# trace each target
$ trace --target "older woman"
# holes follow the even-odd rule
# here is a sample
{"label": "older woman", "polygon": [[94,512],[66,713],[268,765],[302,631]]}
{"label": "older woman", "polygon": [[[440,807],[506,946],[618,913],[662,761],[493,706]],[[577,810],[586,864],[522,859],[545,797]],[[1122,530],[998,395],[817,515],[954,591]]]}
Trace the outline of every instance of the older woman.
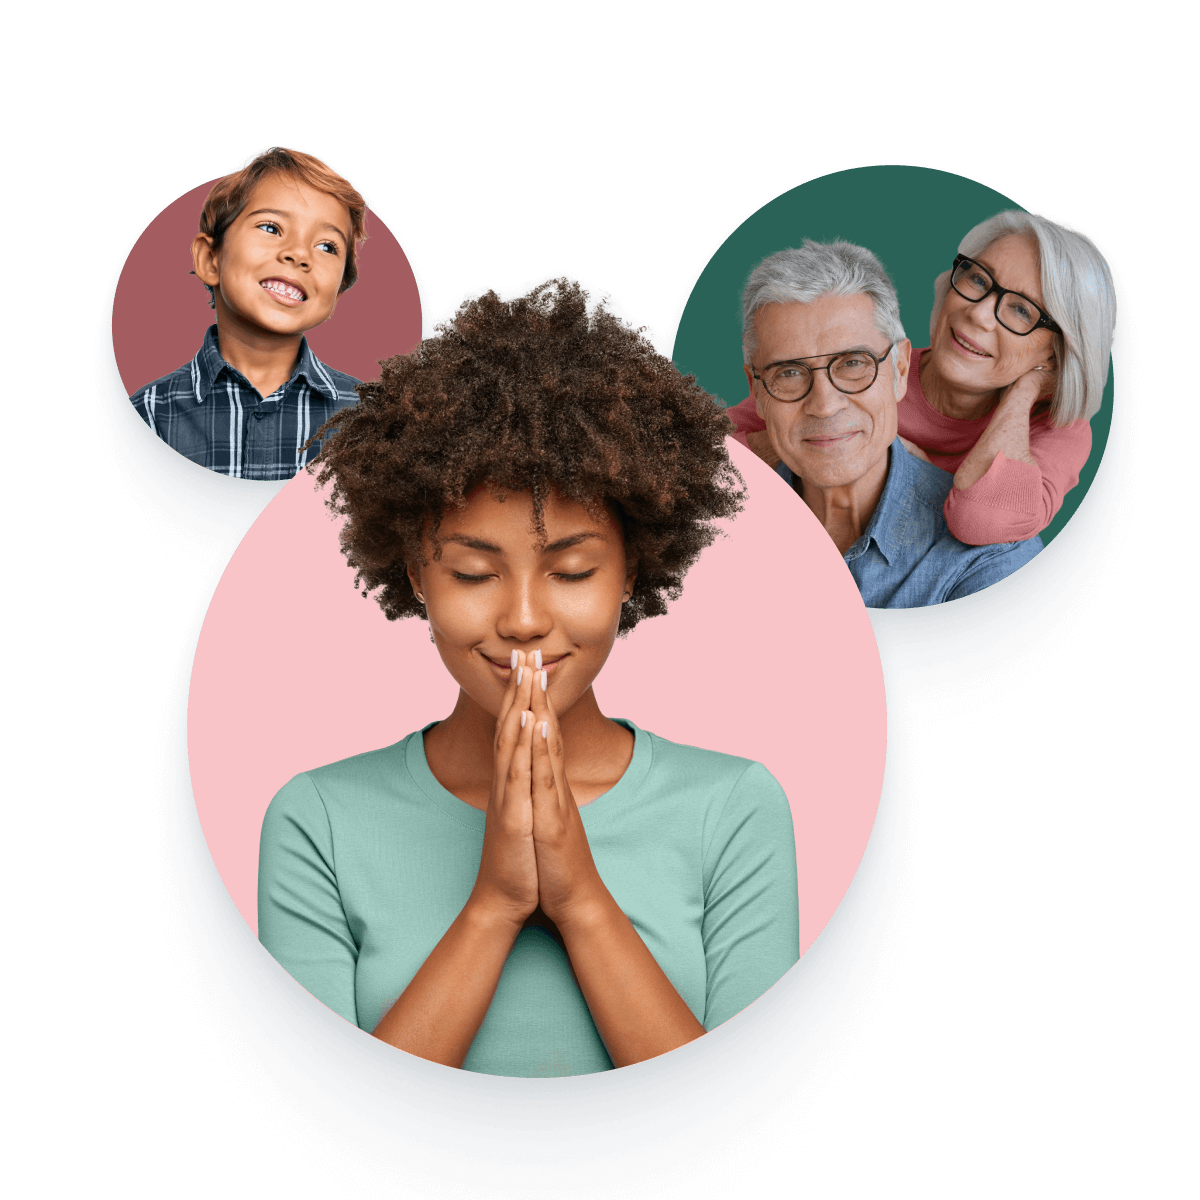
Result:
{"label": "older woman", "polygon": [[[986,220],[966,234],[952,268],[936,279],[929,348],[914,351],[907,393],[899,409],[899,432],[909,448],[955,476],[944,510],[948,528],[960,540],[977,546],[1032,538],[1049,524],[1077,479],[1091,449],[1090,419],[1100,408],[1115,321],[1115,299],[1108,265],[1089,239],[1033,214],[1009,210]],[[750,399],[731,410],[740,438],[766,458],[772,453],[757,434],[761,425]]]}
{"label": "older woman", "polygon": [[675,743],[601,714],[592,686],[618,634],[665,610],[689,567],[714,536],[713,521],[738,511],[743,489],[724,448],[728,422],[709,396],[603,308],[591,315],[579,286],[558,282],[507,304],[491,293],[462,307],[455,319],[408,357],[391,359],[356,407],[340,413],[319,459],[335,510],[347,516],[342,545],[366,592],[374,590],[387,617],[422,617],[459,692],[453,711],[394,745],[298,775],[277,794],[265,817],[260,847],[259,938],[312,994],[377,1038],[427,1059],[484,1073],[526,1076],[583,1074],[641,1061],[695,1039],[754,1000],[799,958],[795,850],[787,800],[761,764]]}

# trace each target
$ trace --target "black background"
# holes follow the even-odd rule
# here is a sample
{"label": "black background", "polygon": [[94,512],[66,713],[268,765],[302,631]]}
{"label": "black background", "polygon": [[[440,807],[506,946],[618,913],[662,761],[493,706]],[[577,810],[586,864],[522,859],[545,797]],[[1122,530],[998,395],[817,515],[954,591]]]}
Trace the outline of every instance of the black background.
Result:
{"label": "black background", "polygon": [[[1127,632],[1146,563],[1131,505],[1115,536],[1114,570],[1051,653],[1013,689],[979,688],[955,717],[920,696],[910,704],[911,773],[919,782],[910,931],[905,952],[890,957],[874,1016],[826,1080],[819,1102],[799,1118],[781,1117],[763,1163],[741,1176],[736,1165],[707,1181],[707,1193],[752,1195],[834,1174],[848,1180],[975,1187],[977,1181],[1019,1181],[1042,1152],[1062,1153],[1064,1108],[1077,1113],[1098,1068],[1086,1009],[1103,989],[1119,935],[1109,899],[1113,867],[1095,848],[1127,746],[1117,714],[1139,675]],[[278,1115],[261,1106],[202,1009],[179,931],[163,921],[164,869],[155,785],[163,709],[172,690],[175,661],[210,569],[202,548],[164,552],[161,530],[132,508],[113,473],[96,457],[92,474],[90,562],[107,617],[92,708],[97,733],[114,751],[121,783],[103,827],[113,835],[115,870],[104,871],[107,905],[132,938],[95,932],[91,970],[102,985],[85,1056],[98,1079],[123,1081],[130,1097],[113,1120],[97,1084],[94,1127],[120,1131],[144,1151],[129,1165],[134,1178],[160,1175],[158,1155],[169,1155],[172,1175],[197,1193],[316,1195],[377,1194],[370,1171],[334,1165],[297,1141]],[[112,270],[146,221],[179,194],[230,169],[270,137],[323,155],[357,184],[406,245],[436,318],[481,283],[507,288],[551,274],[570,274],[616,295],[626,314],[667,335],[689,281],[724,234],[771,196],[846,161],[750,166],[742,156],[715,170],[710,143],[662,153],[637,140],[595,138],[585,150],[541,149],[535,133],[497,134],[486,153],[441,139],[431,150],[411,141],[390,152],[337,150],[355,140],[276,130],[184,155],[166,155],[133,132],[102,155],[106,178],[121,185],[104,199],[88,294],[98,323]],[[862,162],[914,161],[970,175],[1033,208],[1087,230],[1118,263],[1134,323],[1138,272],[1124,194],[1096,186],[1071,162],[1034,170],[957,156],[914,158],[890,148]]]}

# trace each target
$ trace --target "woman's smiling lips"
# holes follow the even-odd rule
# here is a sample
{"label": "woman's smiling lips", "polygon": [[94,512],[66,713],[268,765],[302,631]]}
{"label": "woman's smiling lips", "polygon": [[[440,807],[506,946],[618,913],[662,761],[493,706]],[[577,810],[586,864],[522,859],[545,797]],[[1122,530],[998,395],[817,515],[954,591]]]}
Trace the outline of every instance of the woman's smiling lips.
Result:
{"label": "woman's smiling lips", "polygon": [[274,299],[287,306],[294,307],[304,303],[307,298],[306,294],[297,282],[281,277],[271,277],[260,282],[260,286],[271,295]]}
{"label": "woman's smiling lips", "polygon": [[956,347],[964,356],[977,359],[993,357],[977,344],[951,327],[950,331]]}
{"label": "woman's smiling lips", "polygon": [[[503,658],[495,657],[480,651],[481,655],[490,663],[500,680],[507,684],[512,671],[511,662],[511,653]],[[555,668],[567,655],[562,655],[551,657],[543,654],[542,669],[546,671],[548,678],[553,675]],[[526,665],[531,669],[538,669],[534,666],[533,651],[527,651],[526,655],[527,661]]]}

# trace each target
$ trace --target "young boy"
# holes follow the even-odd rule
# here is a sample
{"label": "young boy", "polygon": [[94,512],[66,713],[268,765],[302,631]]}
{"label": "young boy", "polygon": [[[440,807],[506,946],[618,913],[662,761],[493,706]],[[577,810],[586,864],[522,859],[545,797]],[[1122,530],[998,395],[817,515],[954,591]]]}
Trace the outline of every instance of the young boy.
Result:
{"label": "young boy", "polygon": [[273,147],[240,171],[220,179],[208,195],[192,245],[194,272],[208,289],[216,317],[195,357],[178,370],[140,389],[129,399],[157,435],[186,457],[216,472],[247,479],[275,480],[291,478],[320,448],[303,449],[308,438],[328,417],[357,400],[356,379],[322,364],[308,347],[304,334],[330,317],[338,296],[357,280],[356,247],[365,237],[363,198],[347,181],[311,155]]}

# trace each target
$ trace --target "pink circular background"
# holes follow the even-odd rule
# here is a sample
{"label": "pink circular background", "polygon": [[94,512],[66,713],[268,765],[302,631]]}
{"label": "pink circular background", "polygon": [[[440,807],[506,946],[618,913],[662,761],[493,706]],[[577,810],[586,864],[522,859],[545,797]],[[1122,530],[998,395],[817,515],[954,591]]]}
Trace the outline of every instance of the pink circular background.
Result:
{"label": "pink circular background", "polygon": [[[194,357],[208,328],[216,319],[205,288],[193,275],[190,249],[206,197],[216,179],[188,192],[163,210],[144,231],[127,258],[116,289],[113,311],[113,342],[118,367],[127,395],[171,372]],[[421,338],[421,307],[415,278],[404,252],[380,218],[368,210],[366,217],[368,240],[358,248],[359,280],[339,298],[333,318],[305,334],[313,351],[325,364],[363,380],[377,379],[379,359],[410,352]]]}
{"label": "pink circular background", "polygon": [[[601,708],[669,739],[759,760],[777,777],[789,797],[798,845],[801,952],[808,948],[831,916],[855,873],[873,824],[881,788],[886,739],[884,687],[873,631],[857,588],[830,538],[782,480],[747,450],[729,439],[728,447],[748,486],[748,505],[688,574],[683,595],[664,617],[646,620],[616,645],[594,688]],[[216,866],[243,917],[257,931],[256,892],[259,833],[265,810],[276,791],[296,773],[395,742],[451,710],[458,692],[420,620],[388,622],[374,601],[361,598],[338,547],[338,528],[310,476],[302,472],[277,494],[243,539],[217,586],[200,635],[191,678],[188,721],[189,760],[199,817]]]}

